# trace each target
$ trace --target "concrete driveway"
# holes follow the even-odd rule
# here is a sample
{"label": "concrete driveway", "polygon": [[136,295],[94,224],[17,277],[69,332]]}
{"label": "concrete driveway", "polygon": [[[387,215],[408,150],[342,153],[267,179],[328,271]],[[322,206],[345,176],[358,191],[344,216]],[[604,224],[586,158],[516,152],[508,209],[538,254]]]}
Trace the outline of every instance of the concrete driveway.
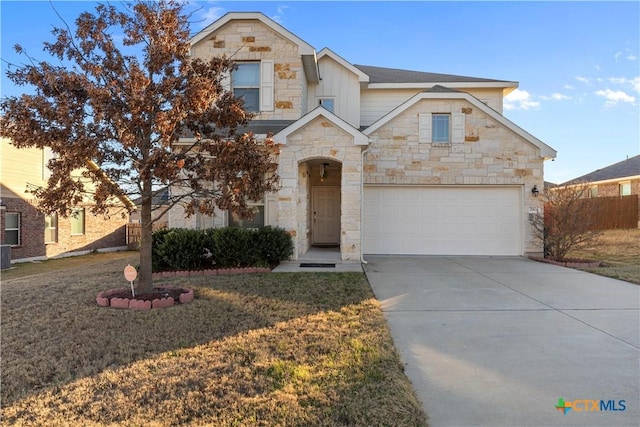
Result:
{"label": "concrete driveway", "polygon": [[[408,375],[425,406],[431,427],[451,426],[639,426],[640,420],[640,286],[575,270],[537,262],[518,257],[424,257],[366,256],[365,271],[374,292],[380,301]],[[576,405],[565,414],[555,408],[559,398]],[[603,411],[592,410],[604,400]]]}

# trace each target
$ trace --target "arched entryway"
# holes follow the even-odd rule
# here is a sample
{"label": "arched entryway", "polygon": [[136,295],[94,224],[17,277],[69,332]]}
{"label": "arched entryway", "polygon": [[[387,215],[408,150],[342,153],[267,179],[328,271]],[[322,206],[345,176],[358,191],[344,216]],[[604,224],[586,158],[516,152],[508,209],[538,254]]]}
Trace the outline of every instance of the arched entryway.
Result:
{"label": "arched entryway", "polygon": [[300,206],[298,219],[299,229],[304,230],[305,235],[301,243],[300,254],[305,253],[310,247],[325,248],[334,248],[338,253],[340,249],[341,232],[342,198],[342,164],[334,159],[324,158],[312,158],[299,163],[299,184],[298,193]]}

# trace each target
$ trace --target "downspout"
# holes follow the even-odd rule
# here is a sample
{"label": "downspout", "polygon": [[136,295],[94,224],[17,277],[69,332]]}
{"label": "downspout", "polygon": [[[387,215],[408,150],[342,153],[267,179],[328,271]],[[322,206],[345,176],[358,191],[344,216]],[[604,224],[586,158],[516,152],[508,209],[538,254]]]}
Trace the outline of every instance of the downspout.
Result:
{"label": "downspout", "polygon": [[370,149],[370,144],[366,149],[362,151],[361,156],[361,176],[360,201],[361,199],[360,220],[360,258],[361,264],[365,264],[369,263],[364,259],[363,255],[364,237],[364,158]]}

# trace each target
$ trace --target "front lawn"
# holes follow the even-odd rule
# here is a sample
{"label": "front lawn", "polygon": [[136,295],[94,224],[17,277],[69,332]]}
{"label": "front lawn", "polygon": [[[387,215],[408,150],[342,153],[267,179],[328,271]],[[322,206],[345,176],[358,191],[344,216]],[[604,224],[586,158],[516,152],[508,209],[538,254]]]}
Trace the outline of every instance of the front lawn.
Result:
{"label": "front lawn", "polygon": [[2,425],[65,425],[172,426],[176,425],[247,426],[425,426],[425,416],[399,361],[381,311],[362,273],[275,273],[211,277],[176,278],[162,281],[195,288],[197,298],[189,304],[145,312],[97,307],[95,297],[98,291],[127,285],[121,273],[126,263],[136,263],[135,255],[42,274],[2,280],[1,371]]}
{"label": "front lawn", "polygon": [[628,230],[606,230],[599,239],[588,247],[570,252],[567,258],[575,258],[595,260],[604,262],[601,267],[593,268],[585,268],[584,270],[597,274],[630,282],[640,284],[640,229],[630,229]]}

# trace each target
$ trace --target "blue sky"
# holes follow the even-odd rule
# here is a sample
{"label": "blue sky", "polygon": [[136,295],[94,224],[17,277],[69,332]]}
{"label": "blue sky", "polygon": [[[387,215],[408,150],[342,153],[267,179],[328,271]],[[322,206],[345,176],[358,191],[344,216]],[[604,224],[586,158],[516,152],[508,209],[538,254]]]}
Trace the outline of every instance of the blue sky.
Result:
{"label": "blue sky", "polygon": [[[328,47],[351,63],[514,81],[519,82],[519,88],[505,100],[505,116],[558,151],[557,160],[545,163],[545,180],[563,182],[640,153],[640,2],[435,2],[423,1],[401,2],[364,1],[354,2],[299,2],[190,1],[189,8],[193,13],[191,30],[195,33],[228,11],[259,11],[270,17],[319,50]],[[1,0],[0,5],[1,22],[2,96],[19,94],[23,89],[13,87],[5,77],[6,62],[25,62],[13,53],[12,46],[18,42],[36,59],[47,59],[41,49],[43,41],[51,41],[50,29],[62,24],[49,2],[13,1]],[[93,10],[95,2],[53,1],[55,8],[70,24],[81,11]]]}

